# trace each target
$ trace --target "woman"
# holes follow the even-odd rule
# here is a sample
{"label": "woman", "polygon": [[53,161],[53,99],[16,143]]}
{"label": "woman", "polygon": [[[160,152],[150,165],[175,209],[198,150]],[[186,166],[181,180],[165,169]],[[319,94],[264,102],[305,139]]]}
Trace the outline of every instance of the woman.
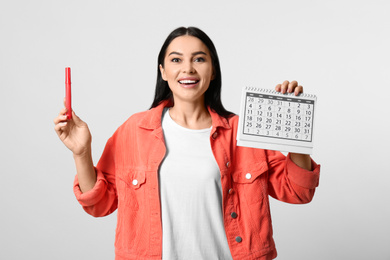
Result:
{"label": "woman", "polygon": [[[116,259],[272,259],[277,256],[273,238],[268,196],[290,203],[307,203],[311,201],[319,178],[319,166],[307,155],[291,153],[286,157],[279,152],[236,146],[238,117],[225,109],[220,101],[221,75],[218,57],[213,43],[205,33],[194,27],[175,29],[168,37],[158,55],[158,73],[155,98],[150,110],[133,115],[120,127],[108,141],[98,165],[94,167],[91,157],[91,136],[86,124],[75,113],[70,121],[66,119],[66,108],[62,109],[59,116],[54,120],[56,132],[67,147],[73,152],[77,171],[74,186],[75,195],[86,212],[97,217],[107,215],[118,209],[118,220],[115,239]],[[295,81],[276,85],[276,91],[301,93],[304,89]]]}

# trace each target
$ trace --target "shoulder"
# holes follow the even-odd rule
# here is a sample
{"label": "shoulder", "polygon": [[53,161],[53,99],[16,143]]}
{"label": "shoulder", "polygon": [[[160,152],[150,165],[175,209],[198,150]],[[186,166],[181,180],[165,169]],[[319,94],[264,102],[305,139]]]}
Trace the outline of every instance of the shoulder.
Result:
{"label": "shoulder", "polygon": [[119,130],[126,129],[126,130],[131,129],[131,130],[138,129],[145,129],[152,130],[157,129],[161,127],[161,120],[163,111],[165,106],[163,104],[145,111],[136,113],[129,117],[119,128]]}
{"label": "shoulder", "polygon": [[141,126],[148,123],[153,116],[153,108],[152,110],[148,110],[136,113],[131,115],[118,129],[119,130],[133,128],[138,127],[136,126]]}
{"label": "shoulder", "polygon": [[230,117],[228,118],[227,119],[229,123],[229,125],[233,126],[237,126],[238,125],[239,117],[238,115],[234,114]]}
{"label": "shoulder", "polygon": [[230,117],[226,119],[230,128],[233,132],[235,135],[237,132],[237,130],[239,122],[239,116],[235,114]]}
{"label": "shoulder", "polygon": [[116,146],[120,147],[123,145],[131,143],[135,141],[143,129],[140,126],[140,122],[147,122],[150,117],[150,110],[139,112],[133,114],[124,122],[119,126],[110,138],[109,141],[116,144]]}
{"label": "shoulder", "polygon": [[141,111],[143,112],[138,112],[131,115],[120,125],[118,129],[125,128],[133,125],[136,124],[137,121],[144,117],[147,112],[148,111]]}
{"label": "shoulder", "polygon": [[162,102],[157,106],[145,111],[139,112],[132,115],[118,128],[117,132],[121,132],[131,130],[143,129],[154,130],[160,128],[161,128],[161,120],[164,109],[168,104],[168,101],[163,101],[165,102]]}
{"label": "shoulder", "polygon": [[141,121],[145,119],[146,118],[150,117],[152,113],[151,114],[151,110],[147,110],[139,112],[133,114],[125,121],[123,125],[132,124],[136,124],[136,123]]}

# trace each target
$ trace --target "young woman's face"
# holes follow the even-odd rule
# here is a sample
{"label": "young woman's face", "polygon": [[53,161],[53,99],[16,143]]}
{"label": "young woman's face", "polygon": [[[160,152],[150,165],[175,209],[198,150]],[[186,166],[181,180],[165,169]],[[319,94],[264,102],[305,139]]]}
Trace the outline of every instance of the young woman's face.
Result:
{"label": "young woman's face", "polygon": [[160,64],[160,69],[163,80],[167,81],[173,95],[175,101],[179,100],[189,102],[203,102],[205,93],[214,77],[214,72],[211,57],[208,48],[202,41],[195,37],[186,35],[175,38],[170,44],[167,49],[164,61],[164,67]]}

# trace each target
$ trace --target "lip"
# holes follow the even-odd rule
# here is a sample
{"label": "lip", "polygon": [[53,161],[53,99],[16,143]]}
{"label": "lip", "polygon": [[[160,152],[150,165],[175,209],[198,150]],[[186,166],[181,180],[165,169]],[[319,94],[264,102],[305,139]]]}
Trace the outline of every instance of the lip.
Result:
{"label": "lip", "polygon": [[[199,83],[200,82],[199,78],[195,77],[183,77],[178,80],[178,83],[184,88],[192,88],[196,87]],[[194,81],[196,82],[192,84],[184,83],[180,83],[180,81]]]}

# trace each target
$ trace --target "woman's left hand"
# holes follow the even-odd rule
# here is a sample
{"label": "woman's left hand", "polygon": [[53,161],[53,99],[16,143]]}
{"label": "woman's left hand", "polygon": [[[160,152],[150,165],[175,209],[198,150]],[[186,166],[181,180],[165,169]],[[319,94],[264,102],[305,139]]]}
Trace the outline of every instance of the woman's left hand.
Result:
{"label": "woman's left hand", "polygon": [[275,89],[277,92],[281,92],[282,94],[287,93],[294,93],[296,97],[299,93],[303,93],[303,87],[300,85],[298,85],[298,82],[294,80],[290,82],[286,80],[281,84],[277,84],[275,88]]}
{"label": "woman's left hand", "polygon": [[[286,80],[281,84],[277,84],[275,88],[275,90],[284,94],[285,93],[294,93],[296,97],[299,93],[303,93],[303,86],[299,85],[297,81],[292,81],[290,82]],[[293,162],[300,167],[305,169],[308,170],[312,170],[311,158],[310,156],[306,154],[290,153],[290,157]]]}

